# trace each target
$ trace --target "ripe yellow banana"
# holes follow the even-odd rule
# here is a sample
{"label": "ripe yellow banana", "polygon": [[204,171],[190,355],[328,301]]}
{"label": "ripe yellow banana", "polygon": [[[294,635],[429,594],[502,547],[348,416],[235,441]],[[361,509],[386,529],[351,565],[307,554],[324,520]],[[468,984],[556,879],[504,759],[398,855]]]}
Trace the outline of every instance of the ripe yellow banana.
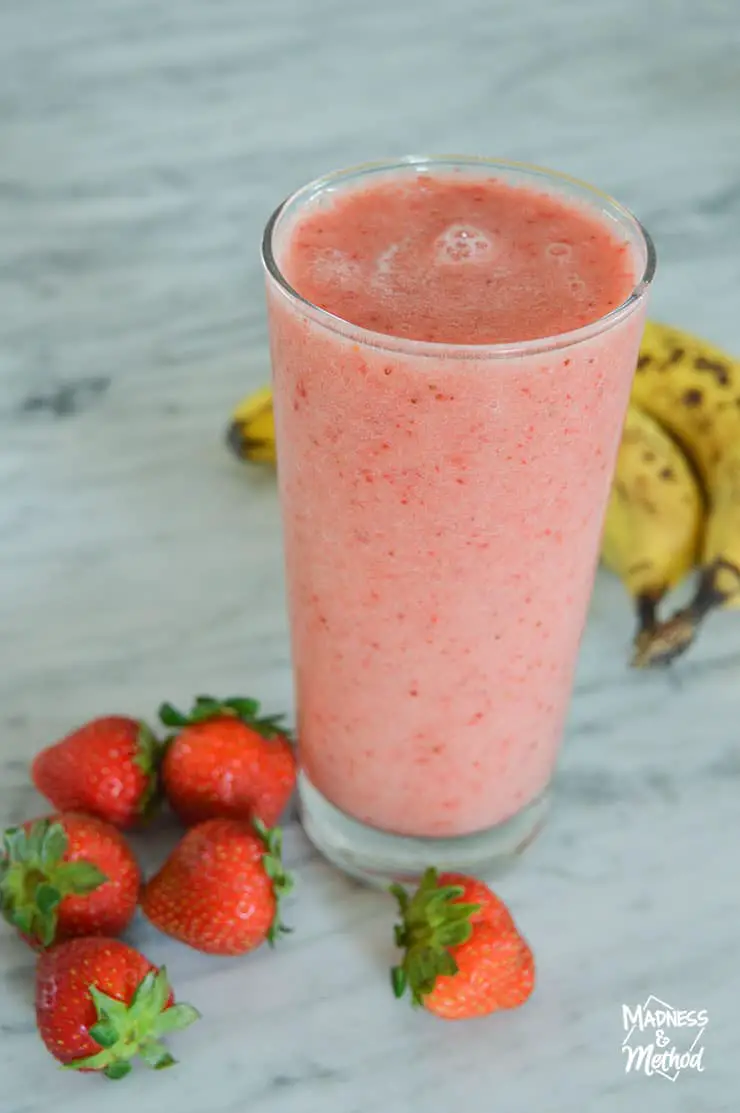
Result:
{"label": "ripe yellow banana", "polygon": [[603,563],[621,578],[634,603],[638,620],[637,644],[651,635],[656,625],[656,607],[667,592],[676,586],[694,566],[701,540],[704,508],[702,492],[694,471],[676,442],[646,413],[631,404],[626,416],[602,537],[601,554]]}
{"label": "ripe yellow banana", "polygon": [[632,402],[647,412],[677,439],[701,475],[707,494],[709,507],[697,590],[690,604],[658,627],[638,645],[633,662],[637,666],[667,663],[685,651],[693,640],[704,617],[715,607],[740,607],[740,363],[720,349],[678,329],[651,322],[646,327],[632,391]]}
{"label": "ripe yellow banana", "polygon": [[238,457],[252,462],[274,464],[276,460],[275,427],[272,400],[272,392],[269,386],[264,386],[238,403],[233,412],[226,434],[227,444]]}

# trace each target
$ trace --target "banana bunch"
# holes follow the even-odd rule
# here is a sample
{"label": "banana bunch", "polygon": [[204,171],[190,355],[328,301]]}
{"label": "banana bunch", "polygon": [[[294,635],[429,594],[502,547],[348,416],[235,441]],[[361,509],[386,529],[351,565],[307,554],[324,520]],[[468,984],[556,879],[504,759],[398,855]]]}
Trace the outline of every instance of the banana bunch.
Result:
{"label": "banana bunch", "polygon": [[[620,577],[633,601],[637,618],[632,664],[637,667],[666,664],[688,649],[706,615],[717,607],[740,607],[740,362],[703,340],[674,328],[649,320],[643,336],[602,535],[602,562]],[[276,460],[272,394],[265,386],[236,405],[227,432],[228,445],[240,459],[274,465]],[[690,603],[662,622],[658,617],[658,606],[667,594],[698,566],[697,586]]]}
{"label": "banana bunch", "polygon": [[[643,624],[636,637],[633,664],[639,667],[668,663],[689,648],[705,616],[716,607],[740,607],[740,361],[698,337],[668,326],[649,321],[645,329],[631,394],[631,403],[657,422],[683,451],[698,478],[705,504],[700,527],[697,582],[691,602],[666,621]],[[667,545],[663,552],[663,567],[668,567]]]}

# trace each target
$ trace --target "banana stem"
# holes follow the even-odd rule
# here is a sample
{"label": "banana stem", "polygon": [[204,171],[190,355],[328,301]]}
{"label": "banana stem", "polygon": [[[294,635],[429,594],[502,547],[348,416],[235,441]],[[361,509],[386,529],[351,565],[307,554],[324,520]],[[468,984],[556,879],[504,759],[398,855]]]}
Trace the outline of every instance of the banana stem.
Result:
{"label": "banana stem", "polygon": [[656,609],[659,602],[659,598],[653,595],[647,594],[640,594],[636,600],[636,609],[638,624],[638,628],[635,637],[636,641],[655,630],[657,624]]}
{"label": "banana stem", "polygon": [[642,624],[635,639],[634,653],[631,662],[632,667],[643,668],[669,665],[686,651],[694,641],[701,624],[711,611],[723,605],[729,597],[726,591],[721,590],[717,585],[719,566],[722,562],[714,562],[702,571],[696,592],[690,603],[678,611],[667,621],[660,623],[654,622],[654,609],[652,626]]}

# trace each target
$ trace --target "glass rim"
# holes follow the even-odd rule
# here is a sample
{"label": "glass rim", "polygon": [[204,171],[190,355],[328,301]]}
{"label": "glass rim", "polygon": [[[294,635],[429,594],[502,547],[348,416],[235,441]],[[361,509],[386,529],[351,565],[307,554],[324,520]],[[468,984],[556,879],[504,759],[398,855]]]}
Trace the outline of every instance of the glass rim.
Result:
{"label": "glass rim", "polygon": [[[651,236],[633,213],[605,191],[573,176],[531,163],[480,156],[447,154],[443,155],[413,155],[365,162],[335,170],[309,181],[286,197],[274,210],[266,223],[262,239],[261,254],[263,266],[282,294],[299,310],[327,329],[364,346],[383,351],[441,358],[491,359],[533,355],[569,347],[608,330],[630,315],[643,300],[652,282],[656,268],[656,252]],[[278,265],[274,250],[274,236],[281,217],[295,203],[315,196],[343,180],[357,179],[378,172],[422,167],[466,166],[531,174],[547,181],[573,186],[610,208],[645,248],[645,262],[643,271],[627,298],[615,308],[586,324],[561,333],[520,341],[468,344],[413,339],[375,331],[356,324],[317,305],[299,293],[288,281]]]}

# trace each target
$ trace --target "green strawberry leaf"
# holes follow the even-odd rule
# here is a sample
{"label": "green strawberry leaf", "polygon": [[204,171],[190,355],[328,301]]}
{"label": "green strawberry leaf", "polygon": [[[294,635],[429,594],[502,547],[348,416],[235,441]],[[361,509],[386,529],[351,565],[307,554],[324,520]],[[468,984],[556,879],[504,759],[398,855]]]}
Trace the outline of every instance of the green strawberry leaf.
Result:
{"label": "green strawberry leaf", "polygon": [[62,897],[58,889],[46,882],[42,882],[38,886],[35,891],[34,897],[38,911],[43,918],[47,918],[54,912],[61,901]]}
{"label": "green strawberry leaf", "polygon": [[26,844],[26,834],[22,827],[13,827],[6,829],[3,833],[3,847],[4,855],[7,860],[7,864],[21,859],[24,855],[24,851]]}
{"label": "green strawberry leaf", "polygon": [[105,1077],[111,1080],[120,1080],[131,1072],[132,1068],[130,1062],[124,1061],[118,1061],[105,1068],[104,1073]]}
{"label": "green strawberry leaf", "polygon": [[405,889],[400,884],[392,884],[389,889],[389,893],[395,897],[399,906],[401,912],[405,917],[409,903],[409,896]]}
{"label": "green strawberry leaf", "polygon": [[39,942],[43,948],[48,948],[54,943],[56,932],[57,918],[55,909],[51,912],[45,915],[38,912],[32,919],[32,929],[29,934]]}
{"label": "green strawberry leaf", "polygon": [[161,751],[161,745],[158,738],[145,722],[140,721],[137,742],[137,750],[133,761],[144,773],[148,774],[156,770],[158,765]]}
{"label": "green strawberry leaf", "polygon": [[130,1009],[143,1011],[151,996],[154,987],[157,974],[156,970],[150,970],[145,976],[138,986],[134,994],[131,1002]]}
{"label": "green strawberry leaf", "polygon": [[160,719],[163,724],[168,727],[183,727],[188,725],[188,717],[179,712],[172,704],[166,703],[162,703],[159,708],[158,713]]}
{"label": "green strawberry leaf", "polygon": [[25,852],[27,859],[40,860],[43,845],[48,832],[52,829],[52,825],[49,820],[41,820],[34,823],[31,828],[26,837],[26,845]]}
{"label": "green strawberry leaf", "polygon": [[235,715],[234,709],[229,708],[222,702],[211,696],[197,696],[187,718],[189,723],[198,723],[207,721],[215,717],[226,715]]}
{"label": "green strawberry leaf", "polygon": [[63,859],[68,847],[68,839],[64,827],[58,823],[53,823],[47,828],[41,844],[39,857],[42,865],[47,869],[54,866]]}
{"label": "green strawberry leaf", "polygon": [[128,1013],[128,1005],[114,997],[110,997],[95,985],[91,985],[89,990],[92,1001],[95,1006],[99,1021],[111,1021],[119,1027],[126,1022],[126,1017]]}
{"label": "green strawberry leaf", "polygon": [[260,709],[260,705],[258,701],[250,698],[232,697],[223,701],[223,706],[232,710],[238,717],[249,720],[257,717]]}
{"label": "green strawberry leaf", "polygon": [[164,965],[159,971],[150,971],[138,986],[131,1003],[130,1010],[139,1016],[149,1018],[153,1023],[165,1007],[171,991],[166,969]]}
{"label": "green strawberry leaf", "polygon": [[407,988],[406,975],[402,967],[398,966],[391,967],[391,979],[393,991],[396,998],[402,998]]}
{"label": "green strawberry leaf", "polygon": [[102,1048],[107,1049],[111,1048],[117,1043],[119,1038],[118,1031],[115,1024],[110,1021],[101,1020],[89,1028],[89,1034]]}
{"label": "green strawberry leaf", "polygon": [[277,715],[267,716],[255,719],[249,724],[257,733],[267,740],[272,740],[278,738],[284,738],[292,741],[292,733],[284,724],[285,715]]}
{"label": "green strawberry leaf", "polygon": [[201,1014],[190,1005],[178,1003],[173,1005],[162,1012],[155,1020],[152,1026],[152,1034],[158,1037],[164,1036],[171,1032],[185,1029],[199,1019]]}
{"label": "green strawberry leaf", "polygon": [[291,933],[291,929],[282,924],[280,917],[280,909],[281,899],[288,895],[294,888],[294,880],[291,874],[285,870],[282,860],[282,830],[277,827],[268,829],[261,819],[256,818],[252,820],[253,828],[263,844],[265,852],[262,859],[262,864],[266,874],[271,882],[276,904],[275,917],[266,938],[270,946],[274,946],[278,939],[283,935]]}
{"label": "green strawberry leaf", "polygon": [[142,822],[147,823],[158,813],[164,798],[160,783],[160,771],[166,748],[166,743],[158,738],[145,722],[140,721],[137,742],[137,748],[133,762],[146,777],[146,783],[137,803],[138,813]]}
{"label": "green strawberry leaf", "polygon": [[470,924],[458,923],[441,924],[437,929],[436,936],[438,944],[444,947],[450,947],[460,945],[469,939],[472,931]]}
{"label": "green strawberry leaf", "polygon": [[67,1064],[63,1064],[62,1069],[67,1070],[86,1070],[101,1071],[105,1069],[107,1065],[111,1063],[111,1049],[106,1048],[90,1056],[79,1059]]}
{"label": "green strawberry leaf", "polygon": [[92,863],[87,861],[64,862],[57,867],[53,874],[55,881],[64,895],[70,894],[83,895],[91,893],[107,882],[109,878],[96,866]]}
{"label": "green strawberry leaf", "polygon": [[90,995],[95,1005],[99,1020],[111,1020],[118,1026],[125,1022],[128,1011],[128,1007],[125,1003],[106,994],[94,985],[90,985],[89,990]]}
{"label": "green strawberry leaf", "polygon": [[174,1065],[176,1061],[166,1048],[154,1039],[143,1044],[140,1049],[139,1054],[143,1061],[154,1070],[159,1070],[166,1069]]}
{"label": "green strawberry leaf", "polygon": [[166,1069],[175,1065],[176,1065],[176,1061],[170,1053],[166,1052],[165,1053],[153,1066],[153,1069],[158,1070]]}
{"label": "green strawberry leaf", "polygon": [[149,1009],[159,1016],[164,1009],[171,994],[171,987],[168,978],[166,967],[162,965],[157,974],[151,992],[149,1003]]}

